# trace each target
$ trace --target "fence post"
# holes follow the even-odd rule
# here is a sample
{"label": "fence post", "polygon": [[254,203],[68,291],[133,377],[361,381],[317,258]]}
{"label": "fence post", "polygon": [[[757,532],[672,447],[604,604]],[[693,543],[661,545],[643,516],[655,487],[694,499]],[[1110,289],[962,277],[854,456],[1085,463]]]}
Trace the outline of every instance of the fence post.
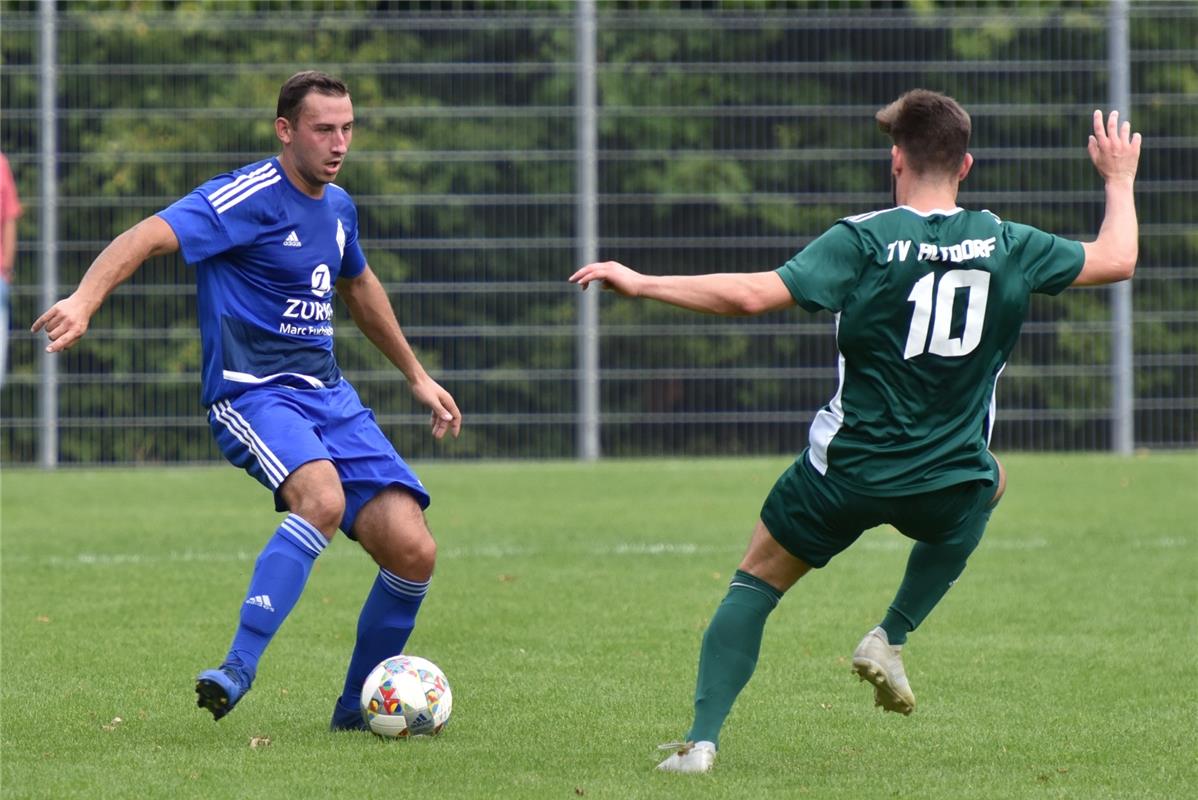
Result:
{"label": "fence post", "polygon": [[[57,87],[56,50],[56,0],[41,0],[39,9],[40,23],[40,71],[41,201],[40,247],[41,251],[41,308],[46,309],[57,300],[58,271],[57,266],[57,200],[57,175],[58,171],[56,91]],[[57,356],[47,353],[42,349],[39,354],[40,376],[40,463],[43,468],[55,468],[58,462],[58,393]]]}
{"label": "fence post", "polygon": [[[597,191],[597,159],[595,10],[594,0],[578,0],[576,22],[576,231],[577,267],[594,261],[598,258]],[[578,402],[577,451],[580,460],[593,461],[600,457],[599,426],[599,292],[597,286],[579,294],[579,310],[577,336]]]}
{"label": "fence post", "polygon": [[[1112,325],[1112,449],[1120,455],[1130,455],[1134,448],[1134,386],[1132,310],[1132,288],[1130,280],[1111,285]],[[1127,0],[1113,0],[1109,7],[1109,52],[1110,100],[1111,110],[1119,110],[1121,120],[1130,120],[1130,73],[1128,7]]]}

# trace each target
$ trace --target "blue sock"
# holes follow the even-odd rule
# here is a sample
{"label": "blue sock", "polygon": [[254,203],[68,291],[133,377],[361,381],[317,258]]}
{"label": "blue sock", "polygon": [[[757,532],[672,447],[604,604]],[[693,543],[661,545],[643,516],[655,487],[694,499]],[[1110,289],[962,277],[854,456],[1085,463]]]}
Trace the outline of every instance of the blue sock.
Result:
{"label": "blue sock", "polygon": [[241,608],[239,625],[225,662],[239,662],[248,679],[252,680],[263,652],[300,597],[314,562],[328,542],[320,531],[298,515],[290,514],[271,537],[256,561],[246,598]]}
{"label": "blue sock", "polygon": [[415,623],[415,618],[428,589],[429,581],[419,582],[405,580],[385,569],[381,569],[361,611],[358,624],[356,645],[351,658],[342,694],[338,701],[344,708],[358,708],[361,690],[366,677],[381,661],[402,652]]}

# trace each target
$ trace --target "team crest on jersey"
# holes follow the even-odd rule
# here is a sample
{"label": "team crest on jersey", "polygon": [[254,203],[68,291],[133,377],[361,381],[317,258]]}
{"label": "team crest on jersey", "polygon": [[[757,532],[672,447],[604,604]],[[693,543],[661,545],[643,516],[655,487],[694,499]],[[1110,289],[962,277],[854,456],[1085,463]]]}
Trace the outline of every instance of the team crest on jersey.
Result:
{"label": "team crest on jersey", "polygon": [[346,239],[345,231],[342,223],[339,218],[337,222],[336,240],[339,250],[339,254],[343,259]]}
{"label": "team crest on jersey", "polygon": [[318,297],[324,297],[329,294],[331,287],[331,279],[329,267],[325,264],[320,264],[313,270],[310,280],[311,292]]}

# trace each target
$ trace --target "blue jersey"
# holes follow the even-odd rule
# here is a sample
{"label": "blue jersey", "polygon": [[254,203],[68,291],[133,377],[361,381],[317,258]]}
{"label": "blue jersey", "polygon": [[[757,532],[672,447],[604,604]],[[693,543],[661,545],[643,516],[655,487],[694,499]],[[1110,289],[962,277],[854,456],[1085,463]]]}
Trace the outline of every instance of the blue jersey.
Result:
{"label": "blue jersey", "polygon": [[158,214],[176,233],[184,259],[196,269],[198,311],[203,351],[202,400],[205,407],[264,383],[304,389],[335,386],[342,378],[333,353],[333,285],[338,278],[359,276],[367,264],[358,242],[358,213],[348,193],[329,183],[321,199],[314,199],[292,186],[277,159],[273,158],[215,177]]}

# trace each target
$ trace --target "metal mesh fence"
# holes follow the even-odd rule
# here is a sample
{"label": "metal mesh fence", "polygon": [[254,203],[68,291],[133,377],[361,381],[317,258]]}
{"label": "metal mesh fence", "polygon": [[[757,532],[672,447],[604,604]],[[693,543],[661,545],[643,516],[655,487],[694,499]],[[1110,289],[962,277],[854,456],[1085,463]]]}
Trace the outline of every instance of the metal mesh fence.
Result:
{"label": "metal mesh fence", "polygon": [[[432,374],[454,393],[467,418],[462,439],[435,445],[400,376],[338,310],[338,355],[343,369],[407,458],[574,457],[579,423],[578,291],[564,280],[577,264],[577,3],[543,2],[57,4],[55,75],[39,66],[42,17],[37,3],[3,2],[2,142],[25,204],[13,295],[9,373],[3,390],[0,459],[35,463],[53,407],[53,460],[69,464],[217,460],[198,397],[200,353],[190,269],[174,257],[152,261],[108,300],[82,344],[57,359],[57,383],[47,390],[39,340],[25,332],[43,307],[40,229],[43,218],[40,85],[51,79],[56,100],[57,296],[70,292],[97,252],[120,231],[214,175],[276,152],[271,116],[279,84],[297,69],[324,68],[349,82],[358,120],[353,149],[339,180],[359,204],[363,250],[389,291],[403,328]],[[600,2],[596,3],[598,253],[652,273],[772,270],[840,217],[889,205],[888,144],[871,122],[874,111],[907,89],[923,85],[958,97],[973,115],[975,165],[960,202],[1076,239],[1094,237],[1104,197],[1084,149],[1091,109],[1110,107],[1112,65],[1108,3],[1017,3]],[[599,433],[602,454],[616,456],[795,452],[805,444],[807,424],[836,387],[832,318],[795,311],[736,321],[604,295],[599,308]],[[1191,3],[1130,4],[1130,116],[1147,139],[1136,192],[1143,235],[1132,317],[1135,445],[1192,448],[1198,441],[1198,103],[1198,7]],[[999,385],[996,449],[1111,449],[1114,328],[1109,288],[1035,298],[1024,334]]]}

